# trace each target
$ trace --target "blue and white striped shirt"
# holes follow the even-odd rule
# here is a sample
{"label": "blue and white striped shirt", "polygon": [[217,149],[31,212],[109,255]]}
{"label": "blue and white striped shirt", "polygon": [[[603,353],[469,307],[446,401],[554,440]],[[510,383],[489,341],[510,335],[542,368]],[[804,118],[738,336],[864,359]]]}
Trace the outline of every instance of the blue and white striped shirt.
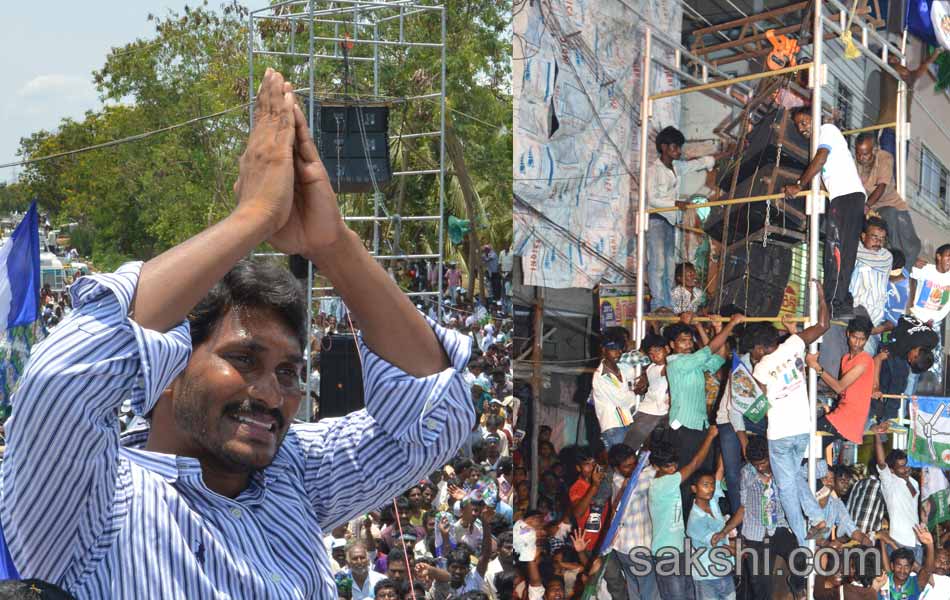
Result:
{"label": "blue and white striped shirt", "polygon": [[253,475],[249,487],[233,500],[208,490],[196,459],[121,446],[116,411],[131,393],[136,414],[149,413],[162,391],[185,366],[192,350],[186,321],[164,334],[142,328],[127,317],[142,263],[132,263],[111,274],[83,278],[72,287],[74,312],[36,349],[14,397],[2,470],[2,526],[19,573],[59,584],[80,598],[193,599],[216,598],[337,599],[322,533],[382,504],[449,460],[475,423],[468,390],[461,376],[471,353],[468,338],[432,325],[453,367],[424,378],[413,378],[363,347],[366,409],[341,418],[291,426],[271,465]]}

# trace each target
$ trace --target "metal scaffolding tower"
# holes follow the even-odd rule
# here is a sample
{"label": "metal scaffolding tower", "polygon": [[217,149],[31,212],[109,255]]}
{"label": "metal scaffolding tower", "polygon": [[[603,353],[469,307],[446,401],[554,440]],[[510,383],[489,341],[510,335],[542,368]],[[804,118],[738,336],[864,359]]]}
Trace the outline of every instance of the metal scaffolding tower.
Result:
{"label": "metal scaffolding tower", "polygon": [[[370,104],[403,105],[417,102],[438,103],[439,130],[410,132],[389,136],[390,142],[438,141],[438,167],[416,168],[391,172],[393,180],[408,177],[437,177],[438,214],[402,215],[388,209],[385,192],[372,175],[372,214],[357,214],[345,193],[337,193],[345,220],[351,227],[372,225],[371,234],[362,233],[377,261],[390,265],[398,261],[435,260],[439,276],[436,291],[407,291],[408,296],[435,303],[437,314],[441,317],[442,278],[444,250],[445,164],[446,16],[444,4],[436,2],[401,0],[291,0],[248,12],[248,87],[251,104],[249,118],[253,126],[255,80],[269,66],[278,68],[291,82],[306,81],[307,85],[294,90],[304,100],[311,130],[315,132],[315,108],[325,102],[358,107]],[[426,52],[439,74],[420,94],[409,96],[386,95],[386,82],[381,79],[381,66],[397,64],[409,52]],[[311,386],[311,329],[313,325],[314,303],[323,298],[338,298],[327,280],[314,272],[313,265],[307,262],[308,324],[305,398],[298,417],[309,421],[312,413]],[[400,242],[404,224],[418,228],[435,226],[438,236],[437,251],[403,253]],[[283,256],[277,253],[260,253],[255,256]]]}

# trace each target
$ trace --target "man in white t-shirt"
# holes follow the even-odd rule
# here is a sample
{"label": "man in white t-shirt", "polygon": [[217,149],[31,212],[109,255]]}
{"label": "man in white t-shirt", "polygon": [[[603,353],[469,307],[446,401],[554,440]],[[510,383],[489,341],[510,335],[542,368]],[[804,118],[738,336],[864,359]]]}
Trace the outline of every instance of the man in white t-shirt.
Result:
{"label": "man in white t-shirt", "polygon": [[918,542],[914,529],[919,517],[920,492],[918,483],[912,475],[911,469],[907,464],[907,454],[903,451],[895,448],[885,455],[884,447],[880,435],[887,432],[889,424],[883,423],[874,428],[875,452],[881,485],[881,490],[887,510],[890,538],[899,545],[913,551],[917,562],[923,564],[923,548]]}
{"label": "man in white t-shirt", "polygon": [[[847,319],[854,315],[849,288],[856,259],[859,240],[864,221],[865,189],[846,141],[840,130],[831,123],[821,124],[818,142],[818,150],[797,182],[784,186],[785,197],[793,198],[803,189],[807,189],[815,175],[820,174],[822,183],[829,194],[830,200],[825,218],[824,267],[824,291],[831,304],[832,316],[837,319]],[[804,106],[792,110],[792,118],[799,132],[807,139],[811,137],[812,119],[810,106]]]}
{"label": "man in white t-shirt", "polygon": [[921,321],[936,326],[945,319],[950,311],[950,244],[944,244],[938,248],[935,254],[935,264],[929,264],[922,268],[913,268],[910,275],[909,300],[908,311]]}
{"label": "man in white t-shirt", "polygon": [[657,427],[668,424],[668,416],[670,408],[669,386],[666,377],[666,359],[669,351],[665,338],[651,333],[642,341],[641,350],[647,354],[651,361],[637,382],[634,391],[643,397],[633,418],[633,423],[626,432],[623,442],[635,450],[639,449]]}
{"label": "man in white t-shirt", "polygon": [[[810,409],[804,360],[808,345],[819,339],[829,326],[829,312],[822,288],[815,282],[819,303],[818,322],[800,333],[790,336],[780,344],[777,330],[769,323],[746,327],[743,344],[749,351],[755,380],[760,384],[769,401],[768,422],[769,458],[779,498],[787,520],[800,545],[804,546],[807,539],[818,537],[826,531],[822,509],[801,474],[801,461],[809,444],[814,416]],[[812,528],[806,532],[805,516],[811,522]]]}

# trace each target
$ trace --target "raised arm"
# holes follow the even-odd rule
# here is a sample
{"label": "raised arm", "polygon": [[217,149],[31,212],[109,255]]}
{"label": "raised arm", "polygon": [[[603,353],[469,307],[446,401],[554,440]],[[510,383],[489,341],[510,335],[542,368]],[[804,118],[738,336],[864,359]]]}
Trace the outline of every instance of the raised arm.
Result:
{"label": "raised arm", "polygon": [[710,425],[706,437],[698,450],[689,463],[678,470],[683,482],[687,481],[705,460],[712,446],[713,441],[718,434],[718,430],[716,425]]}
{"label": "raised arm", "polygon": [[818,318],[818,322],[798,334],[805,344],[807,346],[816,341],[827,331],[830,326],[830,316],[822,285],[816,280],[812,280],[811,284],[816,286],[817,296],[819,304]]}
{"label": "raised arm", "polygon": [[450,364],[445,351],[431,328],[409,299],[368,252],[357,235],[346,227],[339,210],[336,198],[301,109],[295,105],[296,146],[294,177],[295,193],[291,214],[285,225],[270,238],[270,243],[283,252],[302,255],[311,260],[330,281],[350,310],[358,317],[365,342],[381,359],[415,377],[425,377],[446,369]]}
{"label": "raised arm", "polygon": [[745,314],[737,313],[732,316],[728,322],[709,343],[710,352],[714,354],[719,352],[723,347],[737,325],[745,321]]}
{"label": "raised arm", "polygon": [[932,535],[925,524],[919,524],[914,526],[914,531],[918,539],[924,547],[924,553],[925,557],[924,564],[918,573],[918,580],[923,587],[929,582],[930,576],[934,573],[935,559],[935,549]]}
{"label": "raised arm", "polygon": [[817,371],[820,375],[821,380],[827,384],[835,393],[841,394],[864,374],[869,367],[864,363],[858,364],[848,371],[840,380],[835,378],[822,368],[819,363],[819,353],[815,353],[806,355],[806,364],[811,368]]}
{"label": "raised arm", "polygon": [[874,436],[874,441],[875,457],[877,461],[877,465],[879,469],[886,467],[886,456],[881,435],[885,432],[889,426],[886,422],[880,424],[873,428]]}
{"label": "raised arm", "polygon": [[484,578],[488,565],[491,560],[493,535],[492,537],[491,523],[495,513],[494,509],[485,505],[480,516],[482,527],[482,541],[479,558],[476,569],[480,577]]}

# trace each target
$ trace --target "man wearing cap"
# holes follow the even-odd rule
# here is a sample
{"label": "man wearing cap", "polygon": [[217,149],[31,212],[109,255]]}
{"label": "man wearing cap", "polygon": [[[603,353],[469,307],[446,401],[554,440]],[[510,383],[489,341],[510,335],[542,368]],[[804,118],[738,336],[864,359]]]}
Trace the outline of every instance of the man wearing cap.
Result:
{"label": "man wearing cap", "polygon": [[638,399],[633,389],[636,379],[633,366],[617,363],[624,350],[625,340],[614,332],[607,332],[601,342],[601,362],[593,374],[591,395],[595,411],[601,431],[601,437],[606,449],[623,441],[626,432],[632,421],[632,416]]}

